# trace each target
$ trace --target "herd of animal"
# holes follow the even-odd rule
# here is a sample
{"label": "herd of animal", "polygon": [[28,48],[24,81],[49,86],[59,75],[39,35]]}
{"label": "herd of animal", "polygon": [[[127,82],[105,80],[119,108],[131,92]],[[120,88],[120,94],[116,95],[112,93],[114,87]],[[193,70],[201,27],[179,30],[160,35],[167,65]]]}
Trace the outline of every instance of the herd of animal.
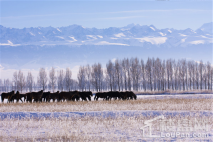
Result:
{"label": "herd of animal", "polygon": [[[15,91],[13,91],[6,93],[2,93],[1,95],[1,99],[3,103],[5,98],[6,99],[7,99],[9,103],[12,102],[14,102],[15,99],[17,103],[20,99],[21,102],[31,102],[29,103],[36,102],[50,102],[51,100],[54,102],[75,101],[79,101],[80,99],[83,101],[87,101],[87,100],[91,101],[91,98],[93,95],[91,91],[83,92],[76,91],[62,92],[58,93],[60,92],[58,91],[54,93],[47,92],[43,92],[43,90],[36,92],[31,92],[23,94],[21,94],[18,90],[15,94]],[[99,100],[97,99],[101,98],[104,100],[110,100],[112,99],[117,100],[115,99],[122,100],[137,99],[137,96],[131,91],[121,92],[115,91],[112,91],[108,92],[99,92],[95,94],[94,100]],[[24,98],[24,101],[21,99]]]}

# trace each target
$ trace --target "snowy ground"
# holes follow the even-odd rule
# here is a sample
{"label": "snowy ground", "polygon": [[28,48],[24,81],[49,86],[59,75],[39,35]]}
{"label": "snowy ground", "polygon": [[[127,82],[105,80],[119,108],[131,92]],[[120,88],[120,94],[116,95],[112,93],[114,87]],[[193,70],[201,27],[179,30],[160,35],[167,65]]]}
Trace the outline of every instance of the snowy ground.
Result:
{"label": "snowy ground", "polygon": [[[186,119],[189,120],[194,120],[194,118],[205,120],[207,125],[210,127],[208,131],[201,130],[195,131],[186,131],[191,135],[195,133],[197,137],[163,137],[159,128],[160,126],[160,121],[154,123],[156,124],[152,128],[152,134],[160,136],[157,138],[151,138],[147,137],[148,129],[145,129],[147,135],[143,135],[141,127],[145,126],[145,121],[150,120],[157,117],[155,116],[145,116],[143,115],[129,116],[105,117],[104,115],[98,116],[90,116],[80,117],[76,116],[68,117],[61,117],[53,118],[55,117],[35,119],[24,118],[20,119],[8,118],[0,121],[0,141],[211,141],[213,138],[213,115],[207,116],[203,116],[199,114],[196,116],[193,114],[182,116],[182,114],[170,116],[167,112],[168,115],[164,118],[175,122]],[[163,131],[163,135],[166,135],[167,133],[171,133],[171,131]],[[197,135],[205,133],[205,137],[198,137]],[[192,126],[194,127],[194,122]]]}
{"label": "snowy ground", "polygon": [[[122,101],[113,100],[111,101],[102,101],[101,99],[98,101],[85,102],[79,101],[81,102],[45,103],[12,103],[8,104],[5,102],[0,104],[0,141],[211,141],[213,138],[213,95],[209,94],[197,94],[189,95],[191,94],[184,95],[138,95],[138,100]],[[155,118],[162,115],[168,119],[172,118],[175,122],[186,119],[191,120],[198,119],[207,122],[206,124],[209,128],[209,131],[199,130],[193,132],[191,130],[189,134],[198,133],[205,133],[207,137],[171,137],[149,138],[144,137],[140,128],[145,125],[145,121]],[[159,125],[157,122],[156,127],[152,128],[153,133],[159,136],[161,135],[159,129]],[[169,131],[165,131],[164,135],[171,132]]]}

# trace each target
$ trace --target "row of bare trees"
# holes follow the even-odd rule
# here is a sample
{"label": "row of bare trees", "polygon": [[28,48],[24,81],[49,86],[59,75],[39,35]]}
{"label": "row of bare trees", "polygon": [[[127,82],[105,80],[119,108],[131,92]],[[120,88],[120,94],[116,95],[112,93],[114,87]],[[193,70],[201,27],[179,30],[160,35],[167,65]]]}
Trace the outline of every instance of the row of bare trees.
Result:
{"label": "row of bare trees", "polygon": [[28,72],[26,79],[21,70],[14,72],[12,82],[8,79],[4,80],[0,80],[1,91],[19,90],[20,91],[32,91],[40,89],[53,91],[57,90],[64,91],[74,90],[78,90],[82,91],[86,90],[93,91],[124,91],[128,90],[141,91],[154,91],[177,90],[212,90],[212,83],[213,69],[210,62],[204,63],[202,61],[196,62],[183,59],[177,61],[172,59],[164,60],[157,58],[148,58],[145,62],[143,59],[133,58],[129,59],[125,58],[121,60],[116,59],[113,63],[110,59],[104,69],[100,63],[91,65],[81,66],[79,67],[79,71],[76,80],[72,78],[72,73],[69,68],[56,71],[56,69],[52,67],[48,74],[44,68],[40,69],[37,79],[37,83],[35,83],[34,78],[31,72]]}

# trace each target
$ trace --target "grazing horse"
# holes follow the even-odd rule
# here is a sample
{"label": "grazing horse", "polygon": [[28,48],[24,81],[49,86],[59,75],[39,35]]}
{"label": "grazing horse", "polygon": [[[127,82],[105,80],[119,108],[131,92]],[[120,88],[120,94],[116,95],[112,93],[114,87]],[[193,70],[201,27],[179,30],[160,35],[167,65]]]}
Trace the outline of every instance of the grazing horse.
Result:
{"label": "grazing horse", "polygon": [[127,99],[133,99],[131,100],[135,99],[136,101],[137,97],[132,91],[126,91],[127,95]]}
{"label": "grazing horse", "polygon": [[50,94],[50,90],[49,92],[43,92],[42,99],[43,102],[47,102],[47,98],[48,98]]}
{"label": "grazing horse", "polygon": [[54,93],[49,93],[48,97],[47,95],[47,100],[45,101],[50,102],[51,99],[53,99],[53,102],[56,102],[56,99],[58,103],[60,98],[59,97],[59,91],[58,91]]}
{"label": "grazing horse", "polygon": [[79,101],[81,97],[78,91],[70,91],[71,93],[71,100],[73,101],[77,100],[75,101]]}
{"label": "grazing horse", "polygon": [[[83,101],[87,101],[87,93],[83,92],[79,92],[80,97],[82,100]],[[90,96],[89,95],[89,97],[90,97]],[[91,101],[91,98],[90,99]]]}
{"label": "grazing horse", "polygon": [[27,101],[28,101],[32,103],[33,98],[35,102],[40,102],[42,98],[43,92],[43,90],[42,90],[38,92],[35,92],[27,93]]}
{"label": "grazing horse", "polygon": [[122,98],[122,94],[121,96],[120,92],[116,91],[113,92],[112,91],[108,92],[109,96],[108,94],[108,100],[111,100],[113,97],[115,101],[117,98],[120,99]]}
{"label": "grazing horse", "polygon": [[103,98],[103,100],[108,100],[108,92],[99,93],[101,92],[97,93],[96,94],[94,98],[94,100],[98,100],[98,98]]}
{"label": "grazing horse", "polygon": [[126,100],[128,97],[128,93],[126,92],[120,92],[120,97],[122,100]]}
{"label": "grazing horse", "polygon": [[59,95],[59,100],[63,102],[63,101],[67,100],[65,101],[71,101],[72,96],[72,92],[60,92]]}
{"label": "grazing horse", "polygon": [[87,97],[90,102],[91,100],[91,98],[93,95],[91,91],[87,91],[89,92],[84,92],[86,97]]}
{"label": "grazing horse", "polygon": [[9,102],[9,98],[13,95],[14,95],[15,91],[13,91],[6,93],[2,93],[1,95],[1,99],[3,103],[4,99],[8,99]]}
{"label": "grazing horse", "polygon": [[23,102],[21,98],[24,97],[26,97],[25,94],[20,94],[18,90],[16,93],[16,94],[11,95],[9,99],[9,102],[14,102],[15,99],[17,103],[20,99],[22,102]]}

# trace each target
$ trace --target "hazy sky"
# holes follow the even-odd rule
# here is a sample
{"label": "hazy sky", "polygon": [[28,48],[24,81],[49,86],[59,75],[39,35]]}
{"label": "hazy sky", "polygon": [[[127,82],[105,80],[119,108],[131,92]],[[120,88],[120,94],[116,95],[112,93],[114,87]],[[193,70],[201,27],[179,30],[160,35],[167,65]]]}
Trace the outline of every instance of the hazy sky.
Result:
{"label": "hazy sky", "polygon": [[191,28],[194,30],[200,27],[202,24],[207,23],[212,21],[212,1],[181,1],[117,1],[74,1],[8,1],[4,1],[0,0],[0,24],[7,27],[21,28],[28,27],[36,27],[41,26],[45,27],[50,26],[57,27],[66,26],[74,24],[78,24],[87,27],[105,28],[112,27],[120,27],[125,26],[132,23],[144,25],[154,25],[157,29],[168,28],[182,29]]}

